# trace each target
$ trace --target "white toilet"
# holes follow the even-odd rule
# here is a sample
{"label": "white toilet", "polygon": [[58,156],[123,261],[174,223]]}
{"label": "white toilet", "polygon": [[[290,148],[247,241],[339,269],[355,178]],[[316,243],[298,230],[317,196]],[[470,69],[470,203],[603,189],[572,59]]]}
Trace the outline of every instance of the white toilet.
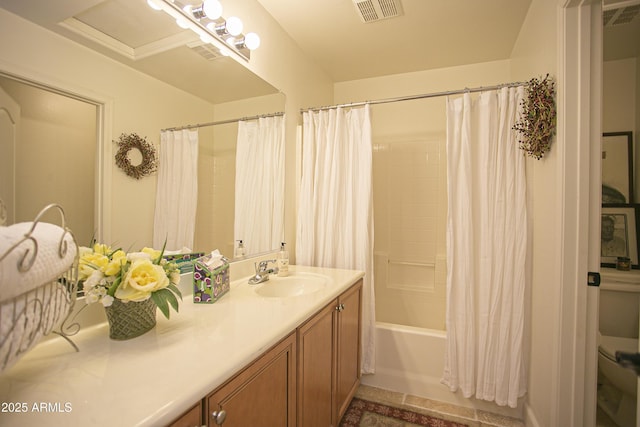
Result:
{"label": "white toilet", "polygon": [[637,377],[633,370],[621,367],[615,360],[615,351],[638,352],[638,339],[601,335],[598,350],[598,405],[621,427],[635,427],[636,421]]}

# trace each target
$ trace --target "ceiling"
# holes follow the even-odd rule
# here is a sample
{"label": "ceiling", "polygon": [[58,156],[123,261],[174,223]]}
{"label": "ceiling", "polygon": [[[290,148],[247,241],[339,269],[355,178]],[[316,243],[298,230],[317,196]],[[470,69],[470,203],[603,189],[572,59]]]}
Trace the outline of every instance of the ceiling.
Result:
{"label": "ceiling", "polygon": [[499,60],[509,58],[530,4],[530,0],[368,0],[372,2],[393,2],[402,13],[398,16],[365,23],[360,18],[353,0],[258,0],[300,47],[336,81],[345,81],[370,77]]}
{"label": "ceiling", "polygon": [[[509,58],[532,0],[258,0],[307,55],[337,82],[400,73],[500,60]],[[163,81],[215,103],[275,93],[276,89],[233,60],[202,49],[203,43],[189,31],[179,29],[166,14],[151,10],[143,0],[0,0],[1,7]],[[605,26],[605,60],[635,56],[640,53],[640,13],[628,25]],[[391,17],[377,20],[368,13],[371,22],[363,22],[356,2],[375,7],[381,2]],[[605,0],[607,4],[621,0]],[[215,55],[207,60],[203,55]],[[196,5],[200,0],[189,0]]]}

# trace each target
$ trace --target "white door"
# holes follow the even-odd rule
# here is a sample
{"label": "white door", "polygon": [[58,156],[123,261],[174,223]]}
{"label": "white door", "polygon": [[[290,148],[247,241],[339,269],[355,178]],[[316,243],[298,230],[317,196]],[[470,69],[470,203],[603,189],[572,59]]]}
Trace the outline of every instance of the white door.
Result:
{"label": "white door", "polygon": [[20,107],[0,86],[0,225],[7,224],[11,224],[15,222],[15,152],[18,134],[18,128],[20,116]]}

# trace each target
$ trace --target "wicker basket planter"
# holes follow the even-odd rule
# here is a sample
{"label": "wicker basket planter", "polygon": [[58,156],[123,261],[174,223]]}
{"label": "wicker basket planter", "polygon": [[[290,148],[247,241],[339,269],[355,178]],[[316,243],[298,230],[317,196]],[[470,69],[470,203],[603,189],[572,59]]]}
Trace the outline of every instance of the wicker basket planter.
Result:
{"label": "wicker basket planter", "polygon": [[151,298],[141,302],[123,302],[115,298],[111,306],[105,308],[109,325],[109,335],[111,339],[118,340],[128,340],[139,336],[149,331],[155,327],[156,323],[156,305]]}

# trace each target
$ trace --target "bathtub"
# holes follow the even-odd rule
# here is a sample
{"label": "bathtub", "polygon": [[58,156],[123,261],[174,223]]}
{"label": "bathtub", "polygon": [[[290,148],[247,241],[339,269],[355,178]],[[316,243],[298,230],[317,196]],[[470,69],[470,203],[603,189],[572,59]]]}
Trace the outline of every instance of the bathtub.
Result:
{"label": "bathtub", "polygon": [[470,408],[483,410],[511,417],[522,419],[523,412],[521,403],[517,408],[502,407],[490,402],[473,399],[464,398],[460,392],[453,393],[449,391],[448,387],[440,383],[444,367],[444,360],[446,337],[446,331],[428,329],[378,322],[376,326],[376,373],[363,375],[361,382],[365,385],[417,396]]}

